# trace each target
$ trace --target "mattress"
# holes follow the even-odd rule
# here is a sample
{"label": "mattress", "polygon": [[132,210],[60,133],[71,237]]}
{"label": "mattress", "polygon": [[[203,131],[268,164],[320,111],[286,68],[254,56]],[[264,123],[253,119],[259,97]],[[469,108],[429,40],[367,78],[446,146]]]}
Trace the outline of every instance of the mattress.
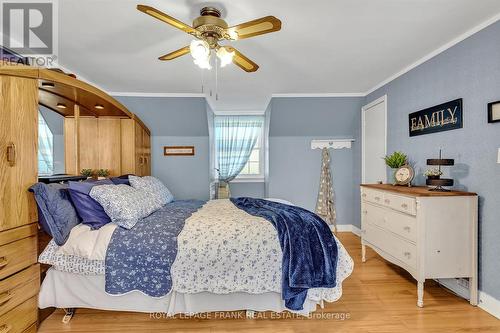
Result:
{"label": "mattress", "polygon": [[[59,271],[50,267],[43,282],[39,295],[39,308],[51,307],[62,308],[85,308],[120,311],[128,311],[150,313],[161,313],[170,316],[177,314],[193,315],[206,312],[247,310],[283,312],[286,308],[280,293],[270,292],[259,294],[252,294],[241,292],[226,294],[216,294],[208,292],[204,292],[193,294],[186,294],[174,291],[163,297],[155,298],[145,295],[139,291],[135,291],[119,296],[107,294],[104,290],[105,278],[101,275],[90,276]],[[323,301],[307,299],[303,310],[294,312],[305,316],[315,311],[318,305],[323,306]]]}

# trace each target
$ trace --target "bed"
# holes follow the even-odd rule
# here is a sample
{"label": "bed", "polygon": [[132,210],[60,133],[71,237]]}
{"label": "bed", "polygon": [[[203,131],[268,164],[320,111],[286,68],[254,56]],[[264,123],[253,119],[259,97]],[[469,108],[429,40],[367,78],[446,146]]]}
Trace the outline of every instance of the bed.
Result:
{"label": "bed", "polygon": [[[206,202],[192,200],[168,202],[127,229],[112,222],[96,230],[84,224],[73,225],[66,241],[60,246],[53,239],[39,257],[40,263],[51,265],[42,284],[39,296],[39,308],[88,308],[108,310],[164,313],[169,316],[180,314],[192,315],[205,312],[246,310],[283,312],[288,311],[307,316],[319,306],[338,300],[342,294],[342,283],[353,271],[353,261],[339,240],[333,235],[324,221],[316,221],[311,230],[315,234],[318,228],[330,231],[326,241],[318,240],[318,245],[309,243],[298,251],[292,245],[299,241],[290,236],[295,226],[277,221],[284,216],[291,223],[290,214],[313,214],[287,203],[259,199],[242,198],[227,200],[213,200]],[[334,254],[331,258],[318,256],[311,258],[303,253],[319,251],[324,255]],[[297,224],[298,231],[305,235],[304,227]],[[323,272],[312,266],[326,266]]]}

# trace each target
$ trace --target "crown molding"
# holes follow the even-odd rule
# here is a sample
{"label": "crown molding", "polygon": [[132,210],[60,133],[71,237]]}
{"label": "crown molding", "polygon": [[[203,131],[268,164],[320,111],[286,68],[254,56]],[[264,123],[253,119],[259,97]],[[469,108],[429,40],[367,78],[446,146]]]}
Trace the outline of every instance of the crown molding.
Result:
{"label": "crown molding", "polygon": [[207,95],[203,93],[157,93],[135,92],[109,92],[108,94],[112,96],[125,97],[159,97],[157,98],[166,97],[207,97]]}
{"label": "crown molding", "polygon": [[[500,20],[500,12],[494,16],[475,26],[464,33],[426,55],[403,69],[377,84],[367,91],[363,92],[337,93],[274,93],[269,98],[300,97],[365,97],[389,83],[436,56],[463,41],[469,37],[484,29]],[[214,109],[213,103],[207,95],[203,93],[157,93],[135,92],[108,92],[108,95],[120,97],[192,97],[205,98],[208,104]],[[108,91],[98,85],[82,76],[77,74],[78,78],[91,84],[104,91]],[[67,67],[57,64],[62,69],[66,72],[77,73]]]}
{"label": "crown molding", "polygon": [[494,16],[470,29],[464,33],[438,48],[406,67],[402,70],[382,81],[367,91],[364,95],[366,96],[377,90],[382,87],[415,68],[445,51],[461,42],[480,31],[493,24],[500,20],[500,12]]}
{"label": "crown molding", "polygon": [[293,97],[364,97],[367,95],[364,93],[360,93],[354,92],[356,93],[275,93],[271,95],[272,98]]}

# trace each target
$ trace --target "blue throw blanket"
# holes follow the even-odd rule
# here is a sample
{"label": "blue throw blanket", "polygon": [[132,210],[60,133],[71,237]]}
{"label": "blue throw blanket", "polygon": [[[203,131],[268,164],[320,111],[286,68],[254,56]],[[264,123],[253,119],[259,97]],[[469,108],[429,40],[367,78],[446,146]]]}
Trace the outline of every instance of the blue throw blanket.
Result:
{"label": "blue throw blanket", "polygon": [[172,282],[170,270],[177,254],[177,237],[184,226],[185,220],[200,208],[206,202],[190,200],[192,201],[177,201],[167,204],[149,216],[141,220],[130,230],[118,227],[113,234],[107,250],[105,262],[105,289],[108,294],[123,294],[136,289],[152,297],[160,297],[169,293],[172,287]]}
{"label": "blue throw blanket", "polygon": [[274,225],[277,231],[283,254],[282,267],[282,292],[286,307],[292,310],[302,310],[309,288],[332,288],[336,286],[336,271],[338,251],[336,242],[329,227],[319,216],[302,208],[265,200],[245,197],[233,198],[230,200],[239,208],[252,215],[261,217],[266,219]]}

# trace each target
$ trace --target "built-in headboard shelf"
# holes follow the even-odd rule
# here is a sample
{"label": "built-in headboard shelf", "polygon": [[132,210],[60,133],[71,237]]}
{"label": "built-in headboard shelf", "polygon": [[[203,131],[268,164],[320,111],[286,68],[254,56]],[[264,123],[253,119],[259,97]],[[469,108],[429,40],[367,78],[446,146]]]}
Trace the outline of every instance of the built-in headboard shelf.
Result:
{"label": "built-in headboard shelf", "polygon": [[341,149],[345,148],[350,150],[352,146],[352,142],[356,140],[348,138],[350,139],[324,139],[312,140],[311,143],[311,149],[321,149],[325,148],[332,149]]}

